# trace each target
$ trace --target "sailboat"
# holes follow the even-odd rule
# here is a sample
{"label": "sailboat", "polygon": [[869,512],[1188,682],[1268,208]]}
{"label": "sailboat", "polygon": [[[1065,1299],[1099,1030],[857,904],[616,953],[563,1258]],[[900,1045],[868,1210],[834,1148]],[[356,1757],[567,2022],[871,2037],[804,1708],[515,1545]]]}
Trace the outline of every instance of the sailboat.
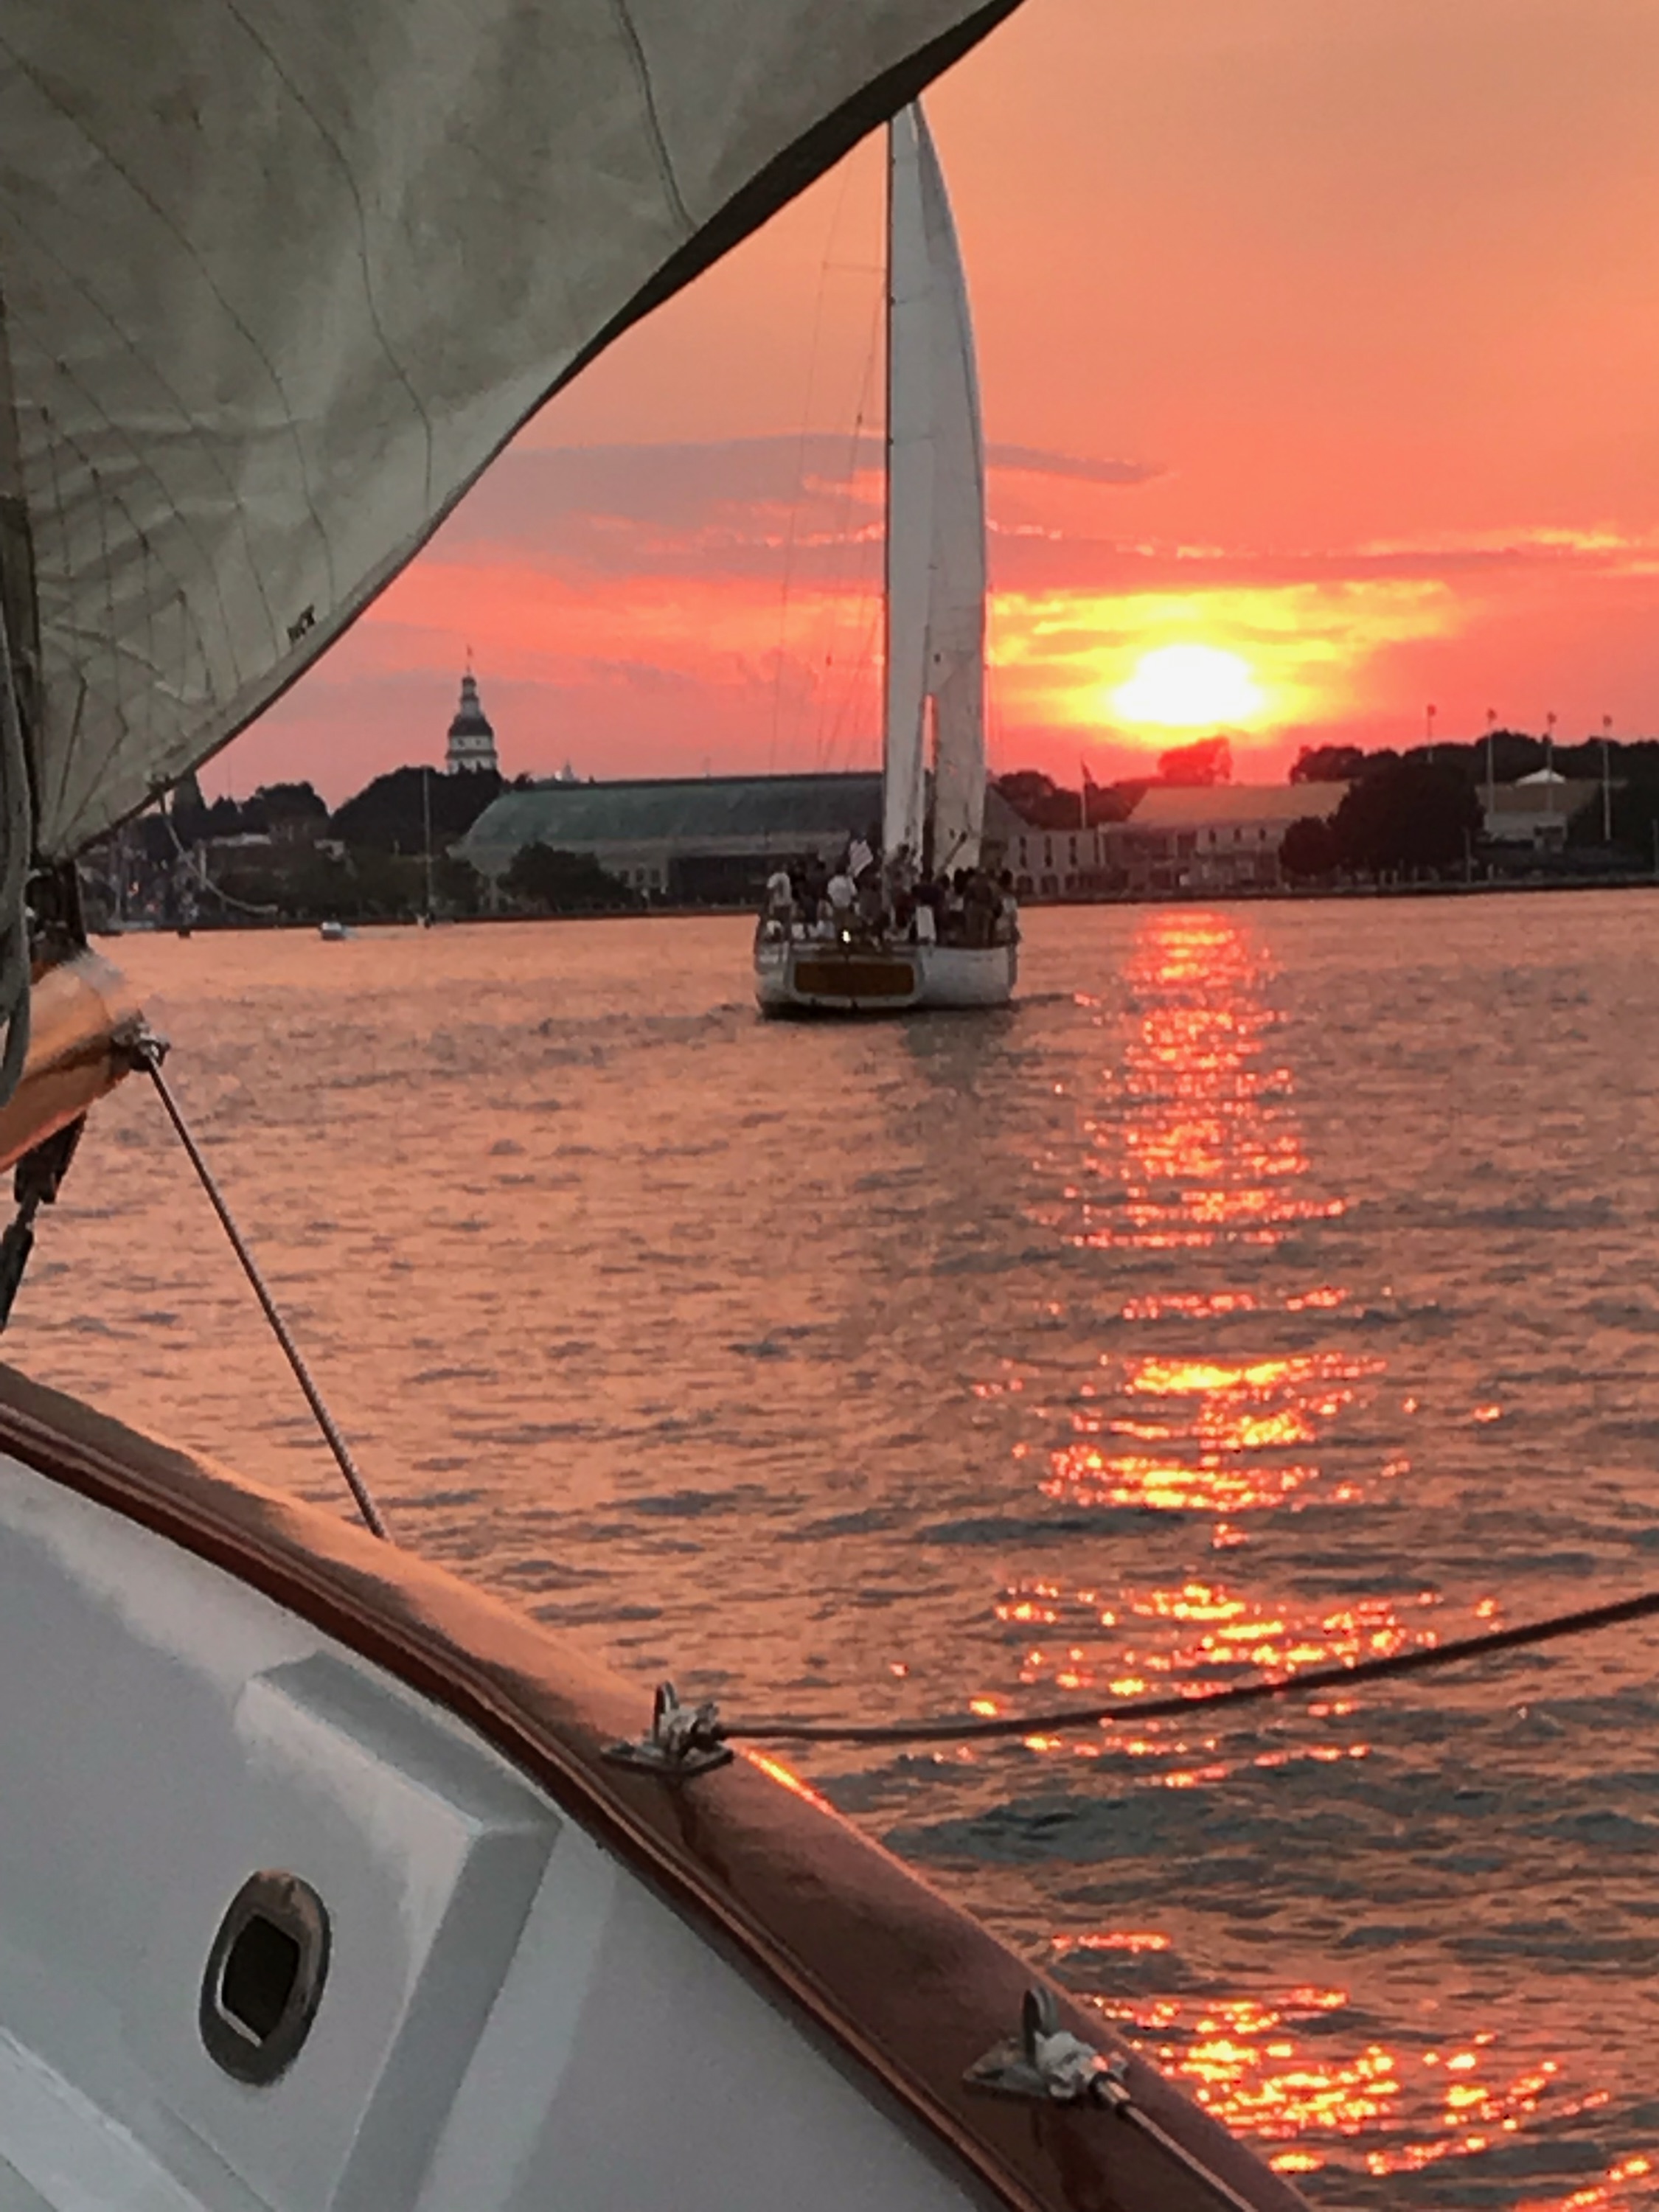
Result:
{"label": "sailboat", "polygon": [[[984,469],[977,380],[964,274],[940,163],[920,103],[911,104],[888,125],[887,384],[883,854],[902,858],[896,875],[945,878],[979,864],[985,800],[984,644],[987,573]],[[989,1007],[1008,1003],[1017,978],[1018,933],[1011,903],[987,907],[977,942],[949,941],[969,932],[940,931],[930,907],[903,912],[890,896],[875,926],[820,925],[813,916],[780,915],[763,922],[753,953],[757,1003],[768,1013],[867,1013],[926,1007]]]}
{"label": "sailboat", "polygon": [[[830,1812],[781,1766],[726,1741],[713,1717],[592,1668],[565,1643],[398,1547],[284,1337],[367,1526],[268,1492],[0,1367],[0,2180],[3,2212],[530,2212],[970,2211],[1292,2211],[1294,2191],[1038,1973]],[[433,11],[392,1],[0,3],[0,1164],[15,1167],[18,1215],[0,1240],[2,1311],[98,1098],[127,1076],[152,1081],[213,1194],[141,1013],[81,928],[74,858],[235,734],[369,604],[532,409],[611,337],[746,234],[991,27],[1012,0],[726,0],[700,7],[489,0]]]}

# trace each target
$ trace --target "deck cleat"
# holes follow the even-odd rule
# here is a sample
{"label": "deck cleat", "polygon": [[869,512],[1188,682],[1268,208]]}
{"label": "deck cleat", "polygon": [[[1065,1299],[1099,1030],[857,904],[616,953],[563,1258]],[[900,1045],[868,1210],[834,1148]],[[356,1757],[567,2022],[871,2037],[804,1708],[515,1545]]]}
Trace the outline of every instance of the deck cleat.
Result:
{"label": "deck cleat", "polygon": [[716,1705],[711,1699],[692,1708],[681,1704],[672,1682],[662,1682],[656,1689],[650,1735],[635,1741],[620,1741],[610,1747],[605,1756],[612,1764],[652,1773],[670,1780],[687,1779],[730,1763],[733,1754],[721,1735]]}
{"label": "deck cleat", "polygon": [[1126,2063],[1121,2057],[1109,2059],[1080,2038],[1060,2027],[1055,1995],[1048,1988],[1033,1987],[1025,1993],[1019,2034],[1003,2041],[967,2070],[964,2079],[968,2085],[1004,2095],[1064,2104],[1090,2101],[1120,2107],[1131,2102],[1125,2078]]}

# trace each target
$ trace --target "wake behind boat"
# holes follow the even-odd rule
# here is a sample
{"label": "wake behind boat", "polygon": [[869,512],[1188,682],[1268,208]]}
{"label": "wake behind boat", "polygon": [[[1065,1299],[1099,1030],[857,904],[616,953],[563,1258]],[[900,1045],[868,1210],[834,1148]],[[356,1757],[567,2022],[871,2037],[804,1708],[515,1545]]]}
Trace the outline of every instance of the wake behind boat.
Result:
{"label": "wake behind boat", "polygon": [[977,380],[964,275],[941,167],[919,103],[894,118],[888,132],[887,380],[884,778],[880,851],[855,842],[827,882],[811,859],[773,876],[753,957],[757,1002],[765,1013],[879,1013],[927,1007],[986,1008],[1008,1004],[1017,978],[1018,926],[1010,878],[993,883],[980,868],[985,797],[984,638],[987,580],[984,470]]}

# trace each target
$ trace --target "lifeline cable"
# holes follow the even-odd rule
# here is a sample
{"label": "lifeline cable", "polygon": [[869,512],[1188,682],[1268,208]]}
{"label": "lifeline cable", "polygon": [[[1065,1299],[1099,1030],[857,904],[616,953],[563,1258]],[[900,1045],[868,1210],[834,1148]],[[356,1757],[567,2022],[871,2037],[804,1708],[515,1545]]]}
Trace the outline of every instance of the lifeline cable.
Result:
{"label": "lifeline cable", "polygon": [[388,1542],[392,1540],[383,1516],[276,1304],[206,1161],[190,1131],[162,1071],[163,1041],[148,1034],[136,1040],[131,1048],[135,1064],[149,1073],[163,1104],[341,1471],[366,1525],[375,1536]]}
{"label": "lifeline cable", "polygon": [[1626,1599],[1377,1659],[1328,1666],[1291,1675],[1156,1698],[1008,1716],[927,1722],[864,1724],[738,1721],[717,1724],[720,1739],[859,1745],[889,1745],[1019,1738],[1064,1729],[1187,1716],[1222,1707],[1304,1695],[1421,1672],[1510,1650],[1521,1649],[1659,1615],[1659,1589]]}

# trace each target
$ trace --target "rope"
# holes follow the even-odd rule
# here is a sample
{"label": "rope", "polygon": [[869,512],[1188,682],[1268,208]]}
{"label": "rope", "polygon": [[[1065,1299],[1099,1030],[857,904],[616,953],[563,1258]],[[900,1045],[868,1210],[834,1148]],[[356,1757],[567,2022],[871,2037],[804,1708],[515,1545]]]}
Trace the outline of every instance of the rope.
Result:
{"label": "rope", "polygon": [[145,1035],[132,1046],[136,1063],[150,1075],[160,1097],[339,1468],[367,1527],[378,1539],[392,1540],[383,1516],[276,1304],[251,1252],[167,1082],[161,1065],[166,1048],[161,1038]]}
{"label": "rope", "polygon": [[27,892],[32,860],[33,823],[26,744],[3,598],[0,592],[0,840],[4,848],[0,854],[0,1015],[7,1023],[3,1051],[0,1051],[0,1105],[10,1101],[22,1074],[29,1042],[31,969]]}
{"label": "rope", "polygon": [[721,1739],[851,1745],[898,1745],[1018,1738],[1067,1729],[1187,1716],[1201,1711],[1322,1692],[1415,1674],[1659,1616],[1659,1589],[1626,1599],[1381,1658],[1330,1665],[1283,1677],[1090,1707],[1063,1707],[1018,1716],[863,1725],[760,1721],[718,1724]]}

